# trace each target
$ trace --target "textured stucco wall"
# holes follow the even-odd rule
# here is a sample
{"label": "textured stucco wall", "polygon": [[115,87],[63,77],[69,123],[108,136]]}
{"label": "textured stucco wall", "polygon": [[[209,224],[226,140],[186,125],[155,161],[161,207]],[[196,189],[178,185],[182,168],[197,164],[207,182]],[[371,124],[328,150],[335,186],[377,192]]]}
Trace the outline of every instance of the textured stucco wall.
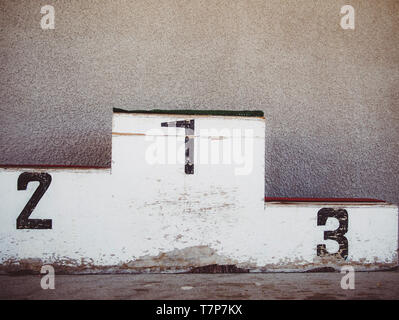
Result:
{"label": "textured stucco wall", "polygon": [[[266,143],[266,195],[271,196],[304,196],[375,197],[399,203],[399,0],[346,1],[340,0],[302,0],[298,1],[256,0],[213,1],[209,0],[63,1],[0,1],[0,164],[38,164],[110,165],[112,107],[132,109],[170,108],[233,109],[263,109],[267,120]],[[56,12],[56,30],[40,30],[40,7],[46,4],[54,5]],[[339,25],[341,7],[349,3],[356,9],[356,30],[343,30]]]}

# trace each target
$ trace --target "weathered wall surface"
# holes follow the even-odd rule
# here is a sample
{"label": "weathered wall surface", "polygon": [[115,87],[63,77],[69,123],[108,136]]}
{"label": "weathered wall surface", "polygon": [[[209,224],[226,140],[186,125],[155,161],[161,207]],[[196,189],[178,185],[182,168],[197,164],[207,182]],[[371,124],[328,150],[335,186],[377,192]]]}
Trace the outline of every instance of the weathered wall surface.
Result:
{"label": "weathered wall surface", "polygon": [[[266,139],[266,194],[270,196],[359,196],[374,197],[399,202],[399,26],[399,0],[279,1],[275,0],[171,1],[140,0],[134,1],[21,1],[15,2],[0,0],[0,164],[67,164],[108,166],[111,161],[111,107],[132,109],[171,108],[232,109],[263,109],[267,120]],[[56,12],[56,29],[44,31],[40,27],[40,7],[46,4],[54,5]],[[344,30],[339,26],[341,5],[350,4],[356,9],[356,30]]]}

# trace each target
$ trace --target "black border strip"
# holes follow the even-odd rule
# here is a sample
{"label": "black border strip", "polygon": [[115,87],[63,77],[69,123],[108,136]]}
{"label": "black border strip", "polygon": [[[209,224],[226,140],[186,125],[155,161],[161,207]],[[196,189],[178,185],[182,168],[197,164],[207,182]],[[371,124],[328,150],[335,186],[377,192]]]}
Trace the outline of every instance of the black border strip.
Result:
{"label": "black border strip", "polygon": [[146,114],[166,114],[189,115],[202,115],[221,116],[225,116],[248,117],[264,117],[264,112],[260,110],[243,110],[239,111],[229,110],[193,110],[189,109],[185,110],[167,110],[163,109],[141,110],[128,110],[117,108],[113,108],[113,113],[130,113],[135,114],[139,113]]}

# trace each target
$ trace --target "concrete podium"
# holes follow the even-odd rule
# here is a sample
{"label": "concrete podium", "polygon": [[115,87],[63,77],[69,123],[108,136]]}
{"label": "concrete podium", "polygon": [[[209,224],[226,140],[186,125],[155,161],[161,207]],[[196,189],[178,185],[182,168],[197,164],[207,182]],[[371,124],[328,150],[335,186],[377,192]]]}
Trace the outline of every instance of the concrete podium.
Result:
{"label": "concrete podium", "polygon": [[328,270],[338,269],[344,265],[352,265],[357,270],[380,270],[396,266],[398,261],[398,207],[394,205],[370,199],[264,199],[265,120],[259,112],[233,112],[210,114],[192,111],[172,113],[160,112],[124,112],[114,111],[112,137],[112,168],[86,168],[39,166],[5,166],[0,169],[0,272],[39,271],[43,264],[52,264],[58,273],[134,272],[248,272]]}

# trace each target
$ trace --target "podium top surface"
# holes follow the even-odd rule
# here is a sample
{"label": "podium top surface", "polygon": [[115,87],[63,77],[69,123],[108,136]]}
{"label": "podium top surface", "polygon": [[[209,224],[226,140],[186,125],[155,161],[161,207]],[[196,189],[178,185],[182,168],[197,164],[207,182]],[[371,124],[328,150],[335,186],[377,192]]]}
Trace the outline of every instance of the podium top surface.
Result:
{"label": "podium top surface", "polygon": [[368,198],[308,198],[304,197],[304,198],[277,197],[265,197],[265,202],[340,202],[344,203],[353,202],[359,202],[378,203],[382,203],[386,201],[376,199]]}
{"label": "podium top surface", "polygon": [[386,206],[397,206],[386,201],[370,198],[307,198],[305,197],[301,198],[279,197],[265,197],[264,201],[268,204],[277,205],[289,205],[312,206],[321,204],[349,206],[355,205],[356,206],[360,205],[364,205],[371,206],[369,205]]}

